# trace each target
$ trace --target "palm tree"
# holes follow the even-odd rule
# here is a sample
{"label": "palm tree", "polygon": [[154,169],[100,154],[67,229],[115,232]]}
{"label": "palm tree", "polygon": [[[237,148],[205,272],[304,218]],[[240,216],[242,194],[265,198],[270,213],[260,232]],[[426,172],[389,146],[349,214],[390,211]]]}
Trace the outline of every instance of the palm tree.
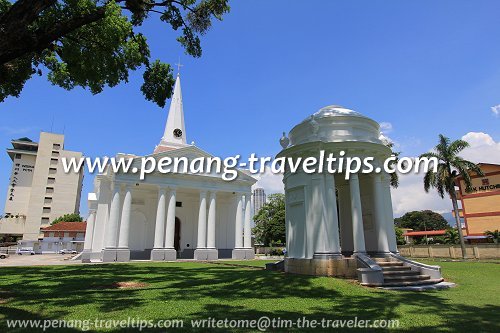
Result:
{"label": "palm tree", "polygon": [[438,163],[436,172],[429,168],[424,177],[424,188],[427,193],[431,187],[436,189],[441,198],[444,198],[445,193],[449,194],[452,201],[454,213],[462,251],[462,258],[467,258],[464,240],[462,231],[455,187],[459,176],[463,179],[466,192],[472,192],[471,174],[472,172],[482,176],[484,175],[478,165],[462,158],[458,155],[461,151],[469,146],[468,142],[461,140],[456,140],[450,143],[450,139],[440,134],[439,137],[439,143],[435,146],[434,151],[420,155],[420,157],[437,159]]}
{"label": "palm tree", "polygon": [[460,239],[458,231],[455,229],[449,229],[446,231],[445,238],[445,242],[449,244],[458,244],[460,241]]}
{"label": "palm tree", "polygon": [[494,243],[498,243],[498,239],[500,238],[500,232],[498,229],[494,231],[488,231],[490,230],[485,231],[485,234],[491,237],[488,238],[492,238]]}

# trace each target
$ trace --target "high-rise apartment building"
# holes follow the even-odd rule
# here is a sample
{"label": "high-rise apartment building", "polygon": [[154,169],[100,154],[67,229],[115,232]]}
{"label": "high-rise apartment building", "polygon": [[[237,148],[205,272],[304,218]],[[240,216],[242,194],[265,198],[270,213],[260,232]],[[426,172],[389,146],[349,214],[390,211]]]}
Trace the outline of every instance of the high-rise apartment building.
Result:
{"label": "high-rise apartment building", "polygon": [[254,191],[253,196],[254,194],[254,216],[257,215],[257,214],[261,208],[266,202],[267,201],[266,194],[263,188],[256,188]]}
{"label": "high-rise apartment building", "polygon": [[64,149],[64,135],[41,132],[39,142],[34,142],[27,138],[23,138],[11,141],[12,147],[6,150],[12,161],[12,167],[3,217],[0,221],[0,236],[22,236],[23,244],[27,241],[37,241],[41,236],[40,228],[48,226],[57,217],[70,213],[78,213],[83,179],[83,169],[78,173],[73,172],[65,173],[62,166],[61,158],[82,158],[82,152],[68,151]]}

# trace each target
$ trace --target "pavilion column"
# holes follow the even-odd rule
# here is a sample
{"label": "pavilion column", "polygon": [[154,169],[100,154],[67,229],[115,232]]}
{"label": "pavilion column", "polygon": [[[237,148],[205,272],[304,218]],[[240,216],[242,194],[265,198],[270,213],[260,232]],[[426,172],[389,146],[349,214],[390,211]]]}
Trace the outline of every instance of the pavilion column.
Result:
{"label": "pavilion column", "polygon": [[325,227],[327,240],[326,245],[326,250],[330,256],[341,256],[340,250],[339,227],[339,222],[337,206],[336,189],[335,179],[333,174],[327,173],[325,176],[325,196],[326,200],[325,204],[326,216],[326,223]]}
{"label": "pavilion column", "polygon": [[95,209],[91,209],[90,211],[89,209],[89,215],[86,222],[87,223],[86,228],[85,238],[84,245],[84,251],[89,252],[92,250],[94,227],[96,211]]}
{"label": "pavilion column", "polygon": [[249,193],[245,194],[245,205],[244,224],[244,248],[251,248],[251,199],[251,195],[252,194]]}
{"label": "pavilion column", "polygon": [[361,202],[359,181],[358,174],[354,174],[350,176],[349,183],[351,206],[351,216],[352,220],[354,253],[366,253],[365,242],[362,214],[362,209]]}
{"label": "pavilion column", "polygon": [[174,249],[175,227],[175,220],[176,198],[176,189],[170,189],[168,205],[167,216],[166,226],[165,233],[165,249]]}
{"label": "pavilion column", "polygon": [[386,209],[385,202],[385,198],[381,174],[375,174],[371,177],[372,183],[373,193],[372,197],[373,201],[374,216],[375,224],[375,231],[377,242],[377,252],[384,253],[388,253],[389,251],[386,217],[387,218],[385,211]]}
{"label": "pavilion column", "polygon": [[394,223],[393,208],[392,203],[391,192],[390,175],[385,175],[382,179],[382,190],[384,199],[383,202],[385,207],[384,211],[386,216],[385,220],[385,224],[386,232],[388,243],[388,250],[394,253],[398,253],[396,237]]}
{"label": "pavilion column", "polygon": [[210,191],[209,202],[208,218],[207,233],[207,248],[210,249],[215,249],[215,242],[216,220],[216,192],[212,191],[211,193]]}
{"label": "pavilion column", "polygon": [[117,242],[118,229],[120,214],[120,186],[117,184],[113,184],[112,192],[112,199],[110,207],[110,213],[109,218],[106,224],[105,245],[105,249],[112,249],[116,248]]}
{"label": "pavilion column", "polygon": [[242,210],[243,206],[243,196],[240,192],[236,194],[237,206],[236,210],[235,231],[235,248],[238,249],[243,247],[243,214]]}
{"label": "pavilion column", "polygon": [[197,245],[197,249],[201,249],[206,248],[206,244],[207,212],[207,207],[206,200],[207,192],[205,191],[200,191],[200,201],[198,219],[198,230]]}
{"label": "pavilion column", "polygon": [[119,237],[118,248],[129,249],[129,235],[131,215],[132,202],[132,198],[130,185],[126,185],[125,189],[125,193],[122,210],[120,227],[119,232]]}

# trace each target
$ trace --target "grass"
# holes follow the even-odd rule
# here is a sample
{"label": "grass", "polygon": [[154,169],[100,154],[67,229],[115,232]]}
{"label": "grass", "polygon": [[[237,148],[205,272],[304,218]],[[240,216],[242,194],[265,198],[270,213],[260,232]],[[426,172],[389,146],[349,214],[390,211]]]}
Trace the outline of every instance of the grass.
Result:
{"label": "grass", "polygon": [[[190,262],[168,263],[147,263],[29,267],[0,267],[0,332],[5,330],[5,319],[112,319],[121,320],[130,317],[148,320],[181,319],[185,321],[184,331],[191,331],[190,320],[207,318],[254,319],[264,316],[294,320],[306,315],[308,319],[352,319],[356,316],[360,319],[398,319],[401,325],[397,331],[416,332],[499,332],[498,315],[500,311],[499,290],[500,265],[492,263],[470,262],[440,262],[446,279],[458,283],[459,287],[447,290],[427,292],[406,292],[386,291],[361,287],[354,281],[322,277],[299,276],[261,270],[237,265],[263,266],[267,261],[247,261],[243,262],[228,262],[236,266]],[[143,287],[131,289],[118,289],[116,283],[129,281],[144,283]],[[218,329],[219,332],[229,332],[233,329]],[[305,329],[295,329],[299,333]],[[60,331],[77,331],[66,329]]]}

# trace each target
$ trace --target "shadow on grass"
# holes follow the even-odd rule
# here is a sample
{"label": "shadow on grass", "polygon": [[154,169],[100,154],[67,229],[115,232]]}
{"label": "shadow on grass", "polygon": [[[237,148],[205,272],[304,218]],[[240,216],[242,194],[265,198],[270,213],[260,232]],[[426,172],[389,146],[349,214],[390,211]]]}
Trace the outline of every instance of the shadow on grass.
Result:
{"label": "shadow on grass", "polygon": [[[191,327],[190,320],[214,318],[245,319],[253,320],[263,316],[294,320],[306,316],[308,320],[325,318],[334,320],[367,319],[397,319],[403,322],[408,314],[421,318],[439,316],[445,320],[429,320],[406,327],[401,323],[400,331],[436,331],[443,332],[470,331],[493,332],[500,331],[500,326],[496,323],[500,307],[494,304],[479,306],[467,306],[467,298],[460,304],[454,303],[441,292],[416,293],[372,290],[357,286],[331,284],[329,279],[325,278],[318,284],[318,278],[285,274],[260,270],[194,263],[176,263],[172,264],[124,264],[2,268],[1,272],[0,291],[11,296],[4,304],[0,304],[1,327],[6,325],[5,319],[69,319],[81,316],[72,307],[95,309],[102,315],[110,314],[114,318],[126,319],[131,311],[144,311],[144,316],[157,320],[172,319],[172,305],[189,302],[191,306],[181,311],[182,317],[174,317],[185,320],[184,331],[197,331]],[[147,287],[135,289],[119,289],[108,287],[118,282],[144,282]],[[268,331],[300,332],[309,330],[296,328],[271,329]],[[278,306],[284,302],[298,302],[297,306]],[[231,332],[235,329],[217,329],[218,332]],[[300,300],[307,300],[307,306],[301,308]],[[332,329],[308,329],[312,331],[332,331]],[[259,307],[259,302],[267,302],[266,306]],[[268,306],[275,299],[277,306]],[[207,332],[206,327],[198,332]]]}

